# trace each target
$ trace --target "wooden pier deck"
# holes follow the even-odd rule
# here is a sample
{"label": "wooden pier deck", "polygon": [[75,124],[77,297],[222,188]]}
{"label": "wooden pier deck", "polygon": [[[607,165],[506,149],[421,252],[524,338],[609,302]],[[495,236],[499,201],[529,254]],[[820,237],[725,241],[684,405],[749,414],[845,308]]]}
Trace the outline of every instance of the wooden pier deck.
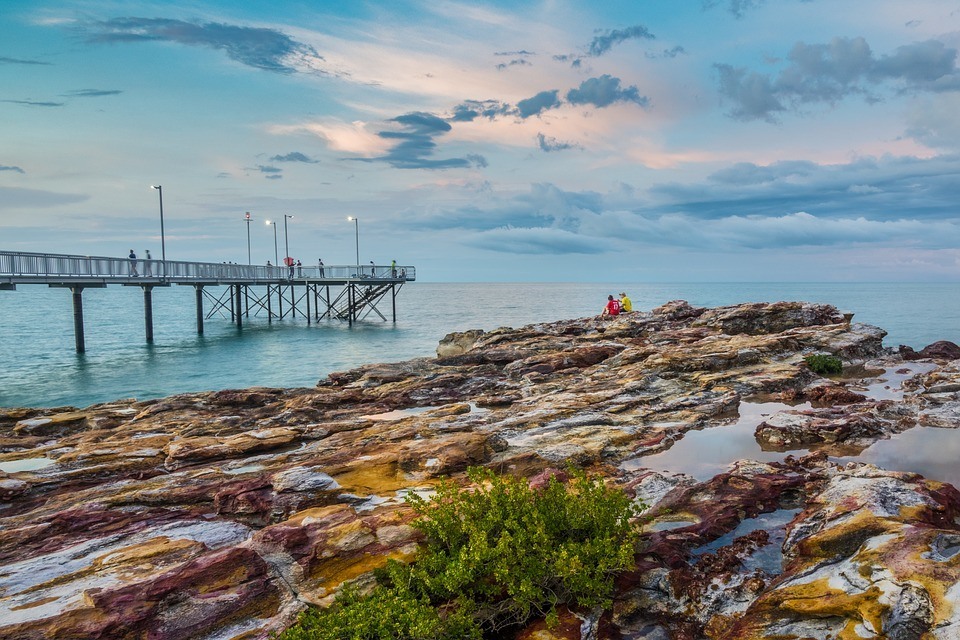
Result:
{"label": "wooden pier deck", "polygon": [[378,308],[390,297],[392,322],[396,322],[396,296],[404,285],[417,279],[415,267],[407,265],[336,265],[292,267],[154,260],[0,251],[0,290],[15,291],[18,285],[41,285],[69,289],[72,294],[76,351],[85,352],[82,290],[113,285],[140,287],[143,291],[145,334],[146,342],[153,342],[152,294],[155,288],[175,284],[195,287],[197,331],[203,334],[204,320],[219,314],[228,315],[241,328],[245,318],[266,316],[267,320],[301,316],[309,323],[327,319],[352,323],[374,315],[387,322],[387,316]]}

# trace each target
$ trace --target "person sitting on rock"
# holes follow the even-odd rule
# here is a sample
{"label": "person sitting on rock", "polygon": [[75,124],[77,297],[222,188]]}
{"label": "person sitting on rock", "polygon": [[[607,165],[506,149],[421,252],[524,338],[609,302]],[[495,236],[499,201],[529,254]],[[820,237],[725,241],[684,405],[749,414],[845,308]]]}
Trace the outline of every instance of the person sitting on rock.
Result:
{"label": "person sitting on rock", "polygon": [[621,292],[619,295],[620,300],[619,300],[622,314],[623,313],[633,312],[632,306],[632,302],[625,292]]}
{"label": "person sitting on rock", "polygon": [[600,316],[602,318],[616,316],[620,314],[621,310],[620,302],[612,295],[608,295],[608,301]]}

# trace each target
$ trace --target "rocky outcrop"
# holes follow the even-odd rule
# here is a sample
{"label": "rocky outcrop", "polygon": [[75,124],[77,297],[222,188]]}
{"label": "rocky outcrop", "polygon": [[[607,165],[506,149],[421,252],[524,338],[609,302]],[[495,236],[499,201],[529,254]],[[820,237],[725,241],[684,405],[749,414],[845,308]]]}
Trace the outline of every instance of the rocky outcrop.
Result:
{"label": "rocky outcrop", "polygon": [[[958,495],[951,485],[855,463],[838,467],[825,454],[847,455],[909,428],[956,427],[960,416],[960,360],[910,364],[882,348],[883,330],[854,322],[828,305],[785,302],[704,309],[676,300],[657,308],[602,321],[592,318],[448,335],[435,357],[372,365],[332,374],[310,389],[252,389],[190,394],[143,402],[126,400],[84,408],[0,409],[0,638],[265,638],[287,625],[307,604],[326,605],[345,582],[365,584],[389,558],[410,559],[419,541],[404,495],[429,492],[440,479],[462,480],[470,465],[541,479],[572,463],[606,476],[648,507],[638,523],[646,532],[635,568],[620,579],[613,612],[562,611],[558,628],[536,622],[517,636],[524,638],[683,638],[837,637],[948,638],[955,632]],[[761,400],[783,408],[756,420],[756,453],[784,452],[771,462],[729,459],[727,469],[707,479],[660,471],[656,455],[699,433],[730,428],[747,406]],[[870,365],[830,381],[819,377],[802,363],[808,353],[834,353],[848,364]],[[873,397],[880,379],[894,370],[905,388]]]}

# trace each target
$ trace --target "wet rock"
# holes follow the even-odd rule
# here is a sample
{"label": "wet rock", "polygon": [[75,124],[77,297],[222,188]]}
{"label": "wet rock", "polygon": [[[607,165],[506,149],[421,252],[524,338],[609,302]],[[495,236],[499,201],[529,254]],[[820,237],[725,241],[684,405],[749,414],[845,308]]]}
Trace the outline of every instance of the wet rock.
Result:
{"label": "wet rock", "polygon": [[922,358],[949,360],[953,360],[960,359],[960,346],[950,341],[937,341],[923,348],[918,355]]}
{"label": "wet rock", "polygon": [[851,439],[872,438],[891,431],[893,426],[888,425],[872,411],[875,407],[871,404],[858,405],[856,413],[846,409],[839,410],[835,408],[817,409],[802,411],[782,411],[762,422],[756,427],[755,434],[757,440],[768,447],[780,450],[789,450],[815,444],[830,444],[844,442]]}

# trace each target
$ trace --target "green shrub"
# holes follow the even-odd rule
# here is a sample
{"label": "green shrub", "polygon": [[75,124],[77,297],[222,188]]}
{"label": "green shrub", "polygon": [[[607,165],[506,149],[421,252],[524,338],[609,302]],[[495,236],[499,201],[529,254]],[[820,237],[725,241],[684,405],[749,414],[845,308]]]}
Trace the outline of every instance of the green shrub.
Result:
{"label": "green shrub", "polygon": [[327,611],[311,610],[303,614],[296,625],[279,637],[283,640],[481,639],[483,633],[523,623],[539,615],[554,621],[558,604],[579,608],[610,607],[615,574],[632,565],[638,535],[630,520],[638,511],[626,494],[576,470],[567,485],[552,478],[543,489],[531,489],[525,480],[473,468],[467,473],[475,487],[463,489],[445,481],[428,501],[412,494],[408,499],[420,517],[414,524],[427,538],[414,563],[407,565],[392,561],[376,573],[378,585],[368,597],[346,588]]}
{"label": "green shrub", "polygon": [[843,366],[841,360],[835,356],[824,354],[812,354],[804,357],[804,361],[811,370],[820,375],[828,375],[841,373]]}

